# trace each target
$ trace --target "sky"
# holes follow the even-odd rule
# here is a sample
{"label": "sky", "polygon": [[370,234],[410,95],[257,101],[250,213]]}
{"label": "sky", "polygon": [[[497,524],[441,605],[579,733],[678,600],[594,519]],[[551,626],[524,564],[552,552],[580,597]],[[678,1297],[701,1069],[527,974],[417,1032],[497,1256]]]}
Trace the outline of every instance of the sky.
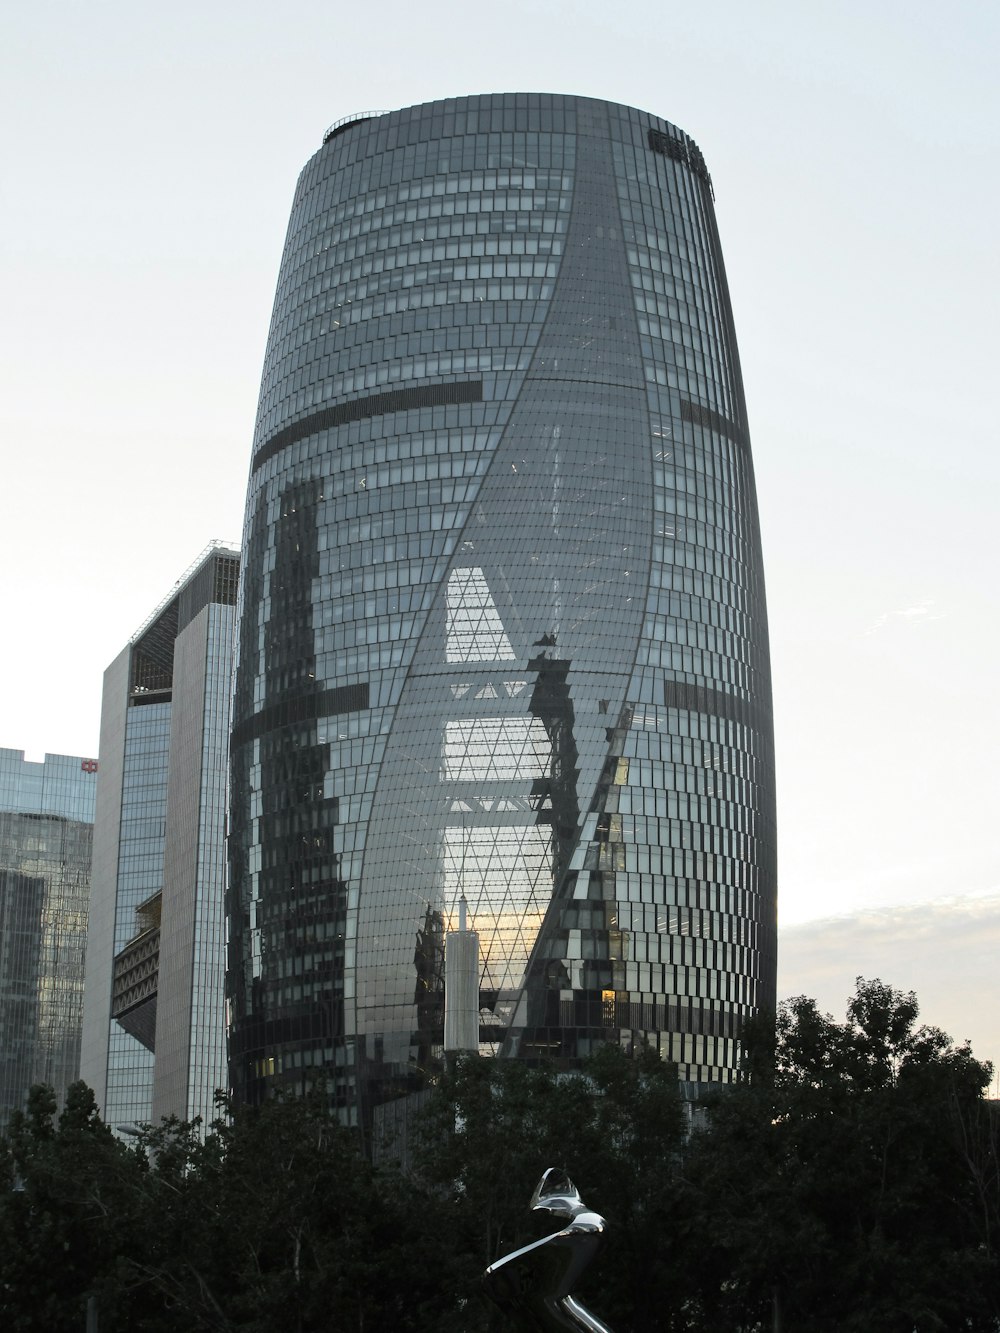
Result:
{"label": "sky", "polygon": [[351,113],[477,92],[539,90],[590,95],[640,106],[681,125],[701,146],[712,174],[741,351],[761,511],[773,663],[779,821],[780,995],[809,994],[840,1018],[858,973],[918,991],[923,1015],[1000,1066],[1000,879],[997,850],[998,568],[995,546],[1000,465],[992,387],[1000,357],[996,220],[1000,212],[1000,5],[892,0],[803,5],[792,0],[618,1],[346,5],[307,0],[177,0],[169,6],[40,0],[7,8],[0,26],[0,437],[4,460],[0,743],[40,760],[45,752],[97,755],[102,671],[212,537],[238,542],[258,386],[280,254],[296,178],[329,124]]}

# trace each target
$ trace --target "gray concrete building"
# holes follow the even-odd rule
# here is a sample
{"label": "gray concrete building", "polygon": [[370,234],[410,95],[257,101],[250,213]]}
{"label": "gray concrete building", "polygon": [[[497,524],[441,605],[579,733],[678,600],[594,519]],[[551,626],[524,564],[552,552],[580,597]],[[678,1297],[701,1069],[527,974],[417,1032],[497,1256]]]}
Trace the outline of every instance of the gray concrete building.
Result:
{"label": "gray concrete building", "polygon": [[100,748],[102,767],[98,785],[81,1074],[94,1089],[106,1121],[116,1127],[157,1120],[165,1115],[212,1120],[215,1089],[227,1086],[224,1011],[224,957],[225,805],[234,609],[239,563],[238,552],[215,542],[204,552],[105,671]]}

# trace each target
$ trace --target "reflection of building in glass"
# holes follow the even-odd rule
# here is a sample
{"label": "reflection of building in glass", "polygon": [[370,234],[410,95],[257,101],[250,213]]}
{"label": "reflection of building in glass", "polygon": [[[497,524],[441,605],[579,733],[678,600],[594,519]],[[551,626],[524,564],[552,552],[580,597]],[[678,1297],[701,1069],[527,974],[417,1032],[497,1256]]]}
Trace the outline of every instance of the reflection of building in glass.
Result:
{"label": "reflection of building in glass", "polygon": [[228,1084],[225,1060],[223,903],[225,868],[225,796],[234,608],[239,554],[217,544],[209,548],[122,651],[105,673],[82,1061],[82,1075],[94,1088],[105,1119],[114,1126],[154,1120],[165,1114],[213,1119],[215,1090]]}
{"label": "reflection of building in glass", "polygon": [[338,124],[298,181],[264,369],[247,511],[234,714],[230,924],[231,1080],[247,1100],[321,1081],[347,1115],[365,1122],[381,1102],[419,1090],[442,1056],[439,944],[464,893],[479,941],[481,1049],[574,1062],[602,1041],[651,1044],[693,1085],[732,1078],[743,1018],[774,1002],[775,890],[771,708],[765,608],[753,476],[738,360],[707,169],[686,134],[645,113],[584,98],[517,95],[464,98]]}
{"label": "reflection of building in glass", "polygon": [[79,1076],[84,970],[97,764],[93,759],[46,754],[44,762],[26,762],[22,751],[0,749],[0,1127],[14,1110],[24,1106],[29,1088],[37,1082],[52,1085],[61,1104],[68,1086]]}

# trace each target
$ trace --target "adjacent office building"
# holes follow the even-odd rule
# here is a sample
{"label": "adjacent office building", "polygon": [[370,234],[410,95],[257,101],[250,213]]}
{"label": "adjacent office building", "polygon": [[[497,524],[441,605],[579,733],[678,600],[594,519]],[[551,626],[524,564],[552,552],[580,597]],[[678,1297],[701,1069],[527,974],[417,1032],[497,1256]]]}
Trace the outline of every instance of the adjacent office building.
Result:
{"label": "adjacent office building", "polygon": [[13,1111],[24,1108],[30,1087],[38,1082],[52,1086],[61,1104],[69,1085],[79,1077],[81,1028],[97,760],[47,753],[43,762],[25,761],[24,752],[0,748],[0,1129]]}
{"label": "adjacent office building", "polygon": [[94,1088],[106,1122],[128,1128],[169,1114],[212,1121],[215,1090],[227,1087],[224,1015],[224,958],[225,802],[234,611],[239,565],[239,552],[215,543],[194,564],[107,669],[104,682],[81,1074]]}
{"label": "adjacent office building", "polygon": [[765,601],[754,479],[738,355],[707,166],[692,138],[644,111],[579,97],[513,94],[455,99],[338,122],[300,176],[286,240],[263,375],[246,513],[233,724],[229,984],[232,1086],[247,1101],[320,1082],[347,1118],[366,1125],[381,1105],[420,1090],[441,1065],[450,999],[444,945],[463,895],[478,939],[479,1049],[573,1066],[603,1041],[654,1047],[690,1088],[733,1078],[745,1018],[774,1004],[776,898],[772,722]]}

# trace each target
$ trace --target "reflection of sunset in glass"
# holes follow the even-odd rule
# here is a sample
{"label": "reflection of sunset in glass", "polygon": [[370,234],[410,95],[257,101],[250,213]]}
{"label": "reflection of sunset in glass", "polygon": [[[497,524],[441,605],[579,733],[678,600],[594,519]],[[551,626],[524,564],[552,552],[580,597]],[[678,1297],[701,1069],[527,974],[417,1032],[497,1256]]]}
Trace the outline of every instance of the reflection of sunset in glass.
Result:
{"label": "reflection of sunset in glass", "polygon": [[484,989],[510,989],[519,986],[552,889],[550,842],[528,814],[522,814],[523,823],[519,826],[450,825],[444,830],[442,876],[445,903],[451,904],[464,892],[475,928],[479,934]]}

